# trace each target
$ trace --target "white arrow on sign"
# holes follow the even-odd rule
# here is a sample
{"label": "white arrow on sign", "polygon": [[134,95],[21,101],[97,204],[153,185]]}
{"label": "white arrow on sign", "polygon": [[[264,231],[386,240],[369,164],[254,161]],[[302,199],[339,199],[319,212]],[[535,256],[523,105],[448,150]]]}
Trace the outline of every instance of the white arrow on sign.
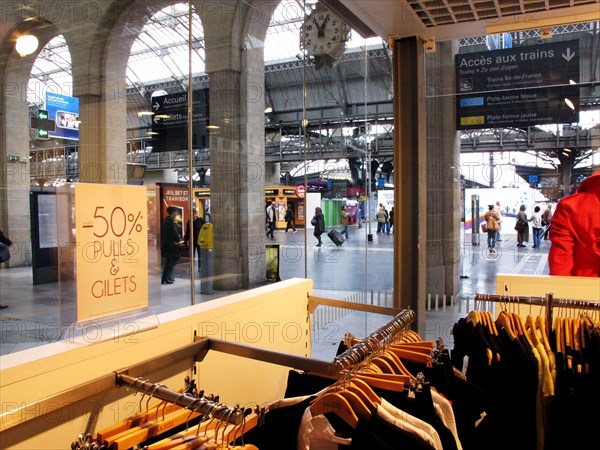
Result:
{"label": "white arrow on sign", "polygon": [[575,55],[575,53],[571,53],[571,52],[570,48],[567,48],[566,55],[563,52],[562,56],[567,62],[571,60]]}
{"label": "white arrow on sign", "polygon": [[160,103],[159,105],[156,101],[153,105],[153,108],[156,112],[160,107]]}

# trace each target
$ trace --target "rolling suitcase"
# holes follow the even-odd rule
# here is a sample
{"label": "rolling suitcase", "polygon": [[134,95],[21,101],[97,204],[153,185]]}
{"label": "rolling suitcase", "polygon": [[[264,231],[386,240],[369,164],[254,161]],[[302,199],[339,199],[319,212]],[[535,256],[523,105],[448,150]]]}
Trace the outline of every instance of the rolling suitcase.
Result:
{"label": "rolling suitcase", "polygon": [[342,245],[345,241],[344,237],[337,230],[333,229],[331,231],[327,233],[328,236],[338,247]]}

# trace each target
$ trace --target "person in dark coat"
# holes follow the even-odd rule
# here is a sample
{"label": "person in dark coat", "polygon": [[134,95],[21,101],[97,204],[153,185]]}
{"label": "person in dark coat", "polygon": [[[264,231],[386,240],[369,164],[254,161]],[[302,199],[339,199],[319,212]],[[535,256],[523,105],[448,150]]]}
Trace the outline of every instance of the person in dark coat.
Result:
{"label": "person in dark coat", "polygon": [[205,222],[203,218],[195,217],[193,224],[193,236],[190,240],[190,221],[187,222],[186,227],[184,238],[184,244],[189,247],[191,239],[194,248],[194,257],[198,256],[198,272],[201,269],[200,264],[200,247],[198,243],[198,238],[201,229]]}
{"label": "person in dark coat", "polygon": [[288,207],[285,214],[286,228],[285,232],[287,233],[287,231],[291,228],[295,234],[297,231],[294,222],[295,217],[293,208],[291,204],[288,204]]}
{"label": "person in dark coat", "polygon": [[170,205],[167,209],[167,215],[163,221],[161,228],[161,255],[165,260],[161,280],[161,284],[173,284],[174,280],[173,275],[173,271],[180,256],[179,244],[181,239],[180,237],[179,230],[175,221],[175,217],[178,213],[178,209]]}
{"label": "person in dark coat", "polygon": [[[1,229],[0,231],[0,242],[8,247],[9,247],[12,245],[12,241],[7,237],[6,237],[2,231]],[[0,303],[0,309],[3,309],[8,307],[8,305],[1,305]]]}
{"label": "person in dark coat", "polygon": [[314,227],[313,235],[315,236],[318,242],[317,247],[319,247],[322,245],[321,236],[325,231],[325,225],[324,216],[320,207],[315,207],[315,214],[312,219],[311,223]]}

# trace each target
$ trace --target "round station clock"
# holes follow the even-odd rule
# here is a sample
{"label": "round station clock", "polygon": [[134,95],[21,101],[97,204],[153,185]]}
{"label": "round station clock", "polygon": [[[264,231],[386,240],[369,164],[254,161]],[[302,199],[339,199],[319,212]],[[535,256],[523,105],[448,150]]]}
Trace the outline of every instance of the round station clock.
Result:
{"label": "round station clock", "polygon": [[311,56],[329,56],[336,59],[342,56],[345,49],[345,44],[349,39],[351,28],[339,16],[327,9],[322,7],[317,7],[305,20],[301,28],[301,45]]}

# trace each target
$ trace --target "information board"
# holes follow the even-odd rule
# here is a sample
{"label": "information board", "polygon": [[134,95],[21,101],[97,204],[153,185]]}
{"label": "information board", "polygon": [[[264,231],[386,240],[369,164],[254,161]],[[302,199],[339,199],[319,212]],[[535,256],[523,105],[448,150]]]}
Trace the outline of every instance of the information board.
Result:
{"label": "information board", "polygon": [[133,310],[141,309],[148,306],[148,225],[146,197],[146,188],[142,186],[105,185],[80,183],[75,185],[76,236],[77,318],[79,322]]}
{"label": "information board", "polygon": [[[152,127],[153,137],[152,142],[153,152],[175,151],[188,149],[188,92],[152,97],[152,112],[154,113]],[[192,121],[192,144],[195,149],[208,148],[208,142],[207,129],[209,109],[208,102],[208,89],[193,90]]]}
{"label": "information board", "polygon": [[457,129],[467,129],[509,127],[519,127],[555,123],[578,123],[579,88],[576,84],[579,80],[579,40],[518,47],[493,51],[470,53],[456,55],[455,62],[457,89]]}
{"label": "information board", "polygon": [[79,98],[48,92],[46,92],[45,104],[49,119],[55,121],[55,126],[54,130],[49,130],[48,138],[54,138],[79,140]]}

